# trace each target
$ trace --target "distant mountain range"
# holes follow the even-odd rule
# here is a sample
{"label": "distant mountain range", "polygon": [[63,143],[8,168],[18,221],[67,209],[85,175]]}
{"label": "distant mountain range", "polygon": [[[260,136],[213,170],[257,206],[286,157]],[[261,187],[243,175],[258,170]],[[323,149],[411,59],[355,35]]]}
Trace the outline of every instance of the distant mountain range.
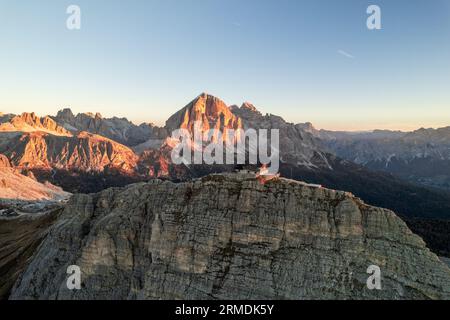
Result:
{"label": "distant mountain range", "polygon": [[129,121],[125,118],[119,118],[115,117],[111,118],[104,118],[98,113],[94,114],[90,113],[80,113],[75,116],[70,109],[66,108],[58,112],[56,116],[52,117],[57,123],[66,129],[71,132],[79,132],[84,131],[104,136],[117,142],[129,146],[135,146],[145,142],[152,137],[155,138],[163,139],[169,134],[164,129],[153,125],[144,123],[138,126]]}
{"label": "distant mountain range", "polygon": [[49,133],[53,135],[62,136],[71,136],[71,133],[60,126],[52,119],[48,116],[42,117],[38,117],[35,113],[24,113],[21,115],[11,115],[0,117],[0,133],[3,132],[45,132]]}
{"label": "distant mountain range", "polygon": [[[414,132],[380,131],[357,133],[316,130],[311,123],[292,124],[275,115],[261,113],[251,102],[229,106],[219,98],[202,93],[170,117],[163,127],[147,124],[136,125],[124,118],[104,118],[99,114],[87,113],[74,115],[70,109],[61,110],[54,116],[0,114],[0,257],[0,298],[151,298],[293,298],[446,299],[449,295],[449,268],[425,247],[441,256],[450,257],[450,192],[445,183],[449,171],[444,168],[450,156],[447,129],[422,129]],[[280,176],[265,180],[250,171],[258,171],[260,164],[232,165],[175,165],[170,158],[175,143],[170,133],[180,128],[192,132],[197,121],[203,131],[213,128],[222,131],[241,129],[279,129]],[[60,291],[60,279],[72,262],[94,272],[83,281],[88,290]],[[382,263],[385,274],[384,284],[391,290],[365,290],[367,265]],[[244,283],[251,283],[253,289],[249,291]],[[394,210],[407,225],[392,212],[383,208]],[[249,257],[258,263],[248,265]],[[13,205],[4,199],[18,200]],[[48,200],[44,206],[38,200]],[[346,275],[336,280],[336,274]]]}
{"label": "distant mountain range", "polygon": [[323,141],[323,146],[333,153],[340,157],[362,165],[372,170],[389,172],[406,180],[424,185],[450,190],[450,127],[435,129],[421,129],[410,132],[406,132],[382,130],[376,130],[372,132],[361,132],[357,133],[347,132],[337,132],[314,129],[311,124],[304,124],[304,128]]}
{"label": "distant mountain range", "polygon": [[[206,93],[202,93],[168,119],[164,127],[158,127],[151,124],[136,125],[123,118],[104,118],[99,114],[90,113],[74,115],[69,108],[59,111],[56,116],[39,117],[33,113],[25,113],[21,115],[3,115],[0,119],[0,153],[6,156],[13,166],[26,172],[32,171],[39,180],[48,180],[71,192],[96,192],[110,186],[119,186],[156,177],[173,180],[186,180],[215,172],[233,171],[234,165],[173,165],[170,156],[172,145],[170,135],[173,130],[180,128],[191,130],[195,121],[201,121],[203,131],[214,127],[221,130],[242,128],[265,129],[280,129],[281,174],[285,177],[317,183],[333,188],[350,191],[372,204],[389,208],[407,216],[436,217],[449,217],[450,207],[450,193],[425,188],[402,180],[388,173],[379,172],[373,162],[391,155],[389,148],[396,149],[396,144],[403,143],[407,146],[398,148],[397,154],[409,152],[412,159],[426,159],[440,155],[445,158],[445,132],[441,130],[420,132],[413,134],[384,131],[356,134],[317,130],[310,124],[295,124],[287,122],[279,116],[268,114],[264,115],[248,101],[239,107],[235,105],[229,106],[220,99]],[[439,147],[429,147],[426,153],[419,147],[427,142]],[[416,144],[416,153],[411,149]],[[414,137],[420,134],[421,139]]]}

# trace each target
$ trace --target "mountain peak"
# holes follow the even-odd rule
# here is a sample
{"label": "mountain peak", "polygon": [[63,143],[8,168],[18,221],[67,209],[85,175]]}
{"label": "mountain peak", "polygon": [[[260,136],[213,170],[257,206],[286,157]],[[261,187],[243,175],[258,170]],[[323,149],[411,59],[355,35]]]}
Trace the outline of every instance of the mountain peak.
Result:
{"label": "mountain peak", "polygon": [[57,118],[59,119],[70,120],[75,118],[75,116],[70,108],[65,108],[63,109],[58,111],[56,117]]}
{"label": "mountain peak", "polygon": [[87,113],[82,113],[85,115],[91,118],[98,119],[102,119],[102,117],[101,113],[97,112],[96,113],[90,112],[85,112]]}
{"label": "mountain peak", "polygon": [[257,109],[252,103],[248,102],[244,102],[241,107],[242,109],[246,109],[254,112],[260,112]]}
{"label": "mountain peak", "polygon": [[195,122],[201,122],[203,131],[212,128],[222,129],[225,128],[236,129],[240,127],[240,120],[231,111],[229,107],[219,98],[205,92],[203,92],[183,108],[169,118],[166,123],[166,128],[172,130],[180,128],[192,130]]}
{"label": "mountain peak", "polygon": [[70,136],[71,134],[65,129],[57,124],[53,119],[48,116],[41,117],[37,116],[34,112],[29,113],[25,112],[20,115],[14,116],[7,122],[0,124],[0,131],[4,131],[9,132],[13,131],[30,132],[40,131],[50,133],[55,135]]}
{"label": "mountain peak", "polygon": [[213,114],[222,112],[224,113],[229,112],[229,109],[225,102],[219,98],[215,96],[205,92],[204,92],[199,95],[186,106],[190,109],[194,108],[204,113]]}
{"label": "mountain peak", "polygon": [[307,132],[314,133],[318,131],[311,122],[305,122],[307,123],[302,123],[297,125],[301,127],[301,128]]}

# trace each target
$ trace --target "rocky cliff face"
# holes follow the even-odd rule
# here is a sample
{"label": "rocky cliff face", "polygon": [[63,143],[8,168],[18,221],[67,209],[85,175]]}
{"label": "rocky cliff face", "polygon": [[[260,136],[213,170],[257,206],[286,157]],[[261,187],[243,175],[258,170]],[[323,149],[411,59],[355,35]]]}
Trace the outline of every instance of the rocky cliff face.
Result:
{"label": "rocky cliff face", "polygon": [[67,109],[60,110],[53,119],[62,126],[75,133],[84,131],[103,136],[129,146],[135,146],[143,143],[150,139],[164,139],[167,135],[164,129],[150,124],[146,124],[136,125],[124,118],[112,117],[114,118],[104,118],[98,113],[94,114],[90,113],[80,113],[75,116],[70,109],[66,108]]}
{"label": "rocky cliff face", "polygon": [[[203,171],[204,166],[200,165],[187,167],[183,165],[173,165],[171,157],[171,150],[180,142],[171,138],[171,134],[174,130],[181,129],[187,130],[191,135],[192,144],[191,145],[192,149],[199,148],[204,148],[211,140],[216,141],[228,141],[227,130],[238,130],[243,128],[241,119],[232,113],[228,106],[220,99],[206,93],[202,93],[183,108],[170,117],[167,121],[164,129],[168,137],[163,140],[158,140],[150,139],[145,143],[134,148],[134,150],[140,154],[140,171],[146,175],[154,177],[170,177],[178,179],[187,179],[193,176],[201,175],[198,171]],[[199,133],[204,144],[200,146],[194,144],[195,131]],[[203,135],[211,129],[214,129],[216,134],[208,139]],[[229,142],[233,143],[240,138],[239,133],[236,133],[236,137],[231,139]],[[214,170],[221,171],[218,164]],[[220,139],[219,131],[222,136]]]}
{"label": "rocky cliff face", "polygon": [[[208,176],[199,180],[177,184],[158,180],[132,185],[122,189],[109,189],[97,194],[74,195],[12,290],[12,299],[283,299],[423,299],[450,298],[450,269],[425,247],[424,242],[410,231],[404,223],[391,211],[369,206],[348,193],[320,188],[285,179],[274,179],[264,183],[251,174],[224,174]],[[68,265],[78,265],[82,272],[82,290],[69,291],[66,286],[66,270]],[[366,286],[368,265],[377,265],[381,268],[382,290],[369,290]]]}
{"label": "rocky cliff face", "polygon": [[278,129],[280,138],[279,142],[281,161],[286,163],[311,168],[319,168],[332,169],[330,162],[328,159],[329,155],[326,153],[321,145],[313,135],[301,126],[286,122],[282,117],[270,114],[263,115],[257,110],[255,106],[250,103],[246,102],[240,108],[236,106],[231,106],[231,111],[237,116],[241,118],[245,129],[251,128],[254,129]]}
{"label": "rocky cliff face", "polygon": [[[245,102],[241,108],[235,107],[229,108],[222,100],[206,93],[202,93],[183,108],[168,119],[164,128],[147,125],[136,126],[124,118],[105,119],[99,114],[90,113],[74,115],[70,109],[62,109],[53,119],[48,117],[40,118],[33,113],[14,117],[10,122],[2,124],[4,130],[0,136],[0,151],[6,154],[14,166],[29,168],[39,168],[90,171],[102,171],[106,168],[119,169],[128,173],[142,172],[153,177],[168,176],[171,163],[170,153],[174,142],[168,136],[176,129],[187,129],[194,137],[194,123],[199,122],[203,133],[210,129],[218,129],[226,140],[226,130],[251,129],[280,129],[280,151],[281,161],[310,168],[331,168],[326,154],[320,150],[319,146],[309,133],[296,126],[285,122],[282,118],[271,115],[263,116],[251,103]],[[185,168],[175,168],[177,178],[188,179]],[[132,151],[117,142],[121,142],[134,146]],[[142,168],[137,167],[138,157]]]}
{"label": "rocky cliff face", "polygon": [[9,137],[8,142],[0,146],[0,152],[3,152],[10,160],[13,165],[20,168],[26,168],[30,169],[37,168],[58,169],[82,171],[102,171],[107,168],[120,170],[126,173],[133,173],[137,164],[137,157],[132,150],[125,146],[103,137],[85,132],[81,132],[77,136],[69,137],[57,136],[40,132],[35,132],[16,136],[13,138]]}
{"label": "rocky cliff face", "polygon": [[0,300],[7,299],[14,282],[28,264],[30,259],[33,255],[44,238],[49,228],[53,223],[61,210],[58,204],[55,203],[47,207],[43,205],[44,209],[38,214],[27,212],[26,208],[34,205],[24,205],[25,209],[19,205],[20,209],[6,209],[6,211],[13,211],[16,215],[19,210],[20,215],[13,217],[5,217],[1,211],[0,214]]}
{"label": "rocky cliff face", "polygon": [[221,100],[213,96],[206,93],[202,93],[182,109],[176,113],[167,120],[165,128],[170,132],[179,128],[186,129],[192,133],[193,133],[194,124],[196,121],[201,123],[202,132],[212,129],[223,131],[227,129],[232,129],[236,130],[242,128],[241,120],[233,114],[225,103]]}
{"label": "rocky cliff face", "polygon": [[60,136],[71,136],[71,133],[62,127],[57,124],[54,120],[47,116],[43,117],[39,117],[34,113],[22,113],[21,115],[15,116],[0,124],[0,131],[4,131],[9,132],[13,131],[26,132],[33,132],[40,131],[49,133]]}

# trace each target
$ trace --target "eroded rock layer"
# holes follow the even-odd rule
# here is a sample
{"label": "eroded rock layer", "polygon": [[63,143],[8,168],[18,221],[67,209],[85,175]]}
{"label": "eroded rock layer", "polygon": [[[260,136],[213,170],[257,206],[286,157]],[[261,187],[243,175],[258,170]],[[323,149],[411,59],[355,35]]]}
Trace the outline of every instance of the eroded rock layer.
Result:
{"label": "eroded rock layer", "polygon": [[[450,298],[450,269],[425,247],[424,242],[410,231],[404,223],[391,211],[369,206],[348,193],[320,188],[284,179],[276,179],[263,183],[250,174],[222,174],[180,184],[158,180],[107,190],[93,195],[74,195],[25,272],[15,285],[11,298],[70,299],[323,299],[375,299],[392,298],[397,299]],[[66,285],[68,265],[78,265],[82,272],[82,289],[70,291]],[[368,265],[380,266],[382,274],[382,290],[369,290],[366,286]]]}
{"label": "eroded rock layer", "polygon": [[6,142],[0,146],[0,150],[9,158],[12,165],[19,168],[36,169],[56,169],[75,170],[89,172],[101,172],[107,169],[112,169],[119,170],[125,173],[133,173],[136,167],[138,158],[131,149],[114,141],[98,135],[82,132],[73,137],[65,137],[57,136],[41,132],[34,132],[5,138]]}

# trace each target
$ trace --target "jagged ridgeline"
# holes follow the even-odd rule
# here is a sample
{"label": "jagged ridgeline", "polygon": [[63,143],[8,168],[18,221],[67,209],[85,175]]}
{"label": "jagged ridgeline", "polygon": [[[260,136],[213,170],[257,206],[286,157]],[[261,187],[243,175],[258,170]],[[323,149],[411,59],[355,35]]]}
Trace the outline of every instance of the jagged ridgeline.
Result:
{"label": "jagged ridgeline", "polygon": [[[450,299],[450,269],[425,247],[424,242],[410,231],[402,220],[389,210],[370,206],[348,193],[318,187],[295,181],[276,178],[268,181],[262,181],[249,172],[212,175],[189,182],[180,183],[158,180],[112,189],[89,195],[75,195],[60,214],[11,291],[10,299]],[[82,290],[69,290],[66,286],[68,265],[77,265],[82,272]],[[369,290],[367,286],[367,270],[373,264],[381,269],[381,290]]]}
{"label": "jagged ridgeline", "polygon": [[[15,203],[13,208],[3,205],[0,209],[0,242],[16,244],[0,246],[0,273],[3,280],[0,284],[0,297],[8,296],[14,283],[12,298],[200,298],[356,298],[448,298],[448,269],[392,211],[368,206],[350,194],[281,179],[263,183],[251,175],[217,173],[234,172],[234,165],[175,165],[171,160],[172,145],[171,132],[180,128],[191,131],[195,122],[200,122],[202,130],[278,129],[280,138],[280,172],[283,177],[351,192],[367,203],[396,211],[426,242],[428,247],[443,257],[449,257],[448,224],[450,208],[450,193],[409,183],[390,174],[372,170],[364,163],[355,164],[352,159],[344,160],[330,152],[330,146],[342,134],[318,131],[310,124],[292,124],[275,115],[261,113],[250,103],[230,107],[219,99],[204,92],[167,120],[164,127],[147,124],[136,125],[123,118],[105,118],[98,114],[87,113],[74,115],[68,108],[53,116],[40,117],[33,113],[18,115],[0,115],[0,197],[39,202],[43,200],[56,203],[57,209],[38,211],[42,204]],[[66,291],[67,266],[78,264],[83,271],[83,284],[88,290]],[[367,290],[367,269],[372,264],[382,268],[383,291]],[[67,192],[93,194],[73,196],[66,206]],[[40,219],[33,220],[37,212]]]}
{"label": "jagged ridgeline", "polygon": [[321,184],[336,189],[350,191],[371,204],[389,208],[405,216],[447,219],[450,211],[450,192],[428,189],[404,181],[389,174],[370,170],[329,153],[322,140],[330,139],[331,133],[318,132],[309,124],[291,124],[278,116],[270,114],[263,115],[255,106],[247,102],[239,106],[227,106],[222,100],[206,93],[202,93],[168,119],[164,127],[147,124],[136,125],[124,118],[105,118],[97,113],[82,113],[74,115],[70,109],[64,109],[55,116],[39,117],[33,113],[25,113],[19,116],[5,115],[0,116],[0,152],[6,156],[13,167],[32,173],[40,181],[48,181],[72,193],[84,193],[97,192],[109,187],[125,186],[130,183],[146,180],[156,177],[178,181],[184,181],[213,172],[224,172],[233,170],[233,166],[217,165],[198,165],[194,166],[174,165],[171,161],[171,149],[170,136],[172,131],[181,128],[191,130],[195,121],[201,121],[202,128],[237,129],[278,129],[280,133],[281,174],[286,177]]}

